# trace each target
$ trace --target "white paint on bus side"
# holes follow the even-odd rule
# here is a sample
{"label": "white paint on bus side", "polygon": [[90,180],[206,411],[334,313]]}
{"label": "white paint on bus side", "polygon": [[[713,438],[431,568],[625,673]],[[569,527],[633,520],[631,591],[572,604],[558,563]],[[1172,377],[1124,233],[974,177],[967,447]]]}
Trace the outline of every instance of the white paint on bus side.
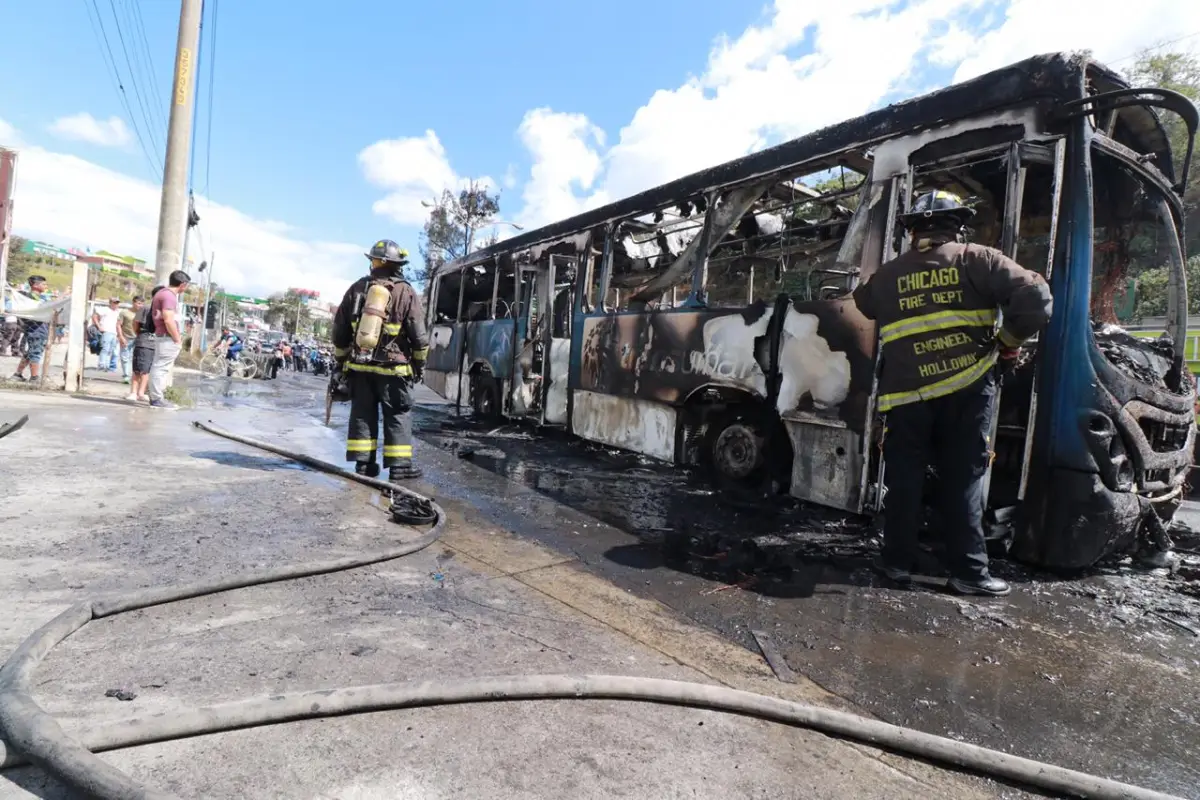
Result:
{"label": "white paint on bus side", "polygon": [[805,395],[811,395],[815,406],[825,409],[834,407],[844,401],[849,394],[851,378],[850,362],[845,352],[833,352],[827,340],[818,333],[818,317],[811,314],[802,314],[789,306],[784,322],[780,351],[781,384],[776,409],[782,414],[797,408]]}
{"label": "white paint on bus side", "polygon": [[676,409],[661,403],[576,389],[574,393],[574,409],[572,417],[572,432],[582,438],[670,462],[674,462],[677,415]]}
{"label": "white paint on bus side", "polygon": [[566,338],[552,338],[549,355],[549,385],[547,391],[545,421],[552,424],[565,424],[567,420],[568,395],[567,390],[571,340]]}

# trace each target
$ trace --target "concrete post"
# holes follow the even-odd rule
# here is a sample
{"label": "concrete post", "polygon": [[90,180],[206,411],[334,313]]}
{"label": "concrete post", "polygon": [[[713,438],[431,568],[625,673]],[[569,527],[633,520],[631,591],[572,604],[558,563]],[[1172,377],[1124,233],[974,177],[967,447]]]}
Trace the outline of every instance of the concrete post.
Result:
{"label": "concrete post", "polygon": [[9,243],[12,220],[13,197],[18,155],[16,151],[0,147],[0,311],[2,311],[2,296],[4,287],[7,287],[7,264],[9,252]]}
{"label": "concrete post", "polygon": [[202,13],[202,0],[182,0],[174,77],[161,200],[155,268],[157,284],[166,285],[171,272],[181,268],[188,212],[187,181],[194,109],[193,94],[195,82],[194,69],[197,57]]}
{"label": "concrete post", "polygon": [[75,261],[73,270],[69,322],[67,329],[67,352],[64,389],[68,392],[82,391],[84,369],[86,320],[88,293],[89,268],[86,263]]}

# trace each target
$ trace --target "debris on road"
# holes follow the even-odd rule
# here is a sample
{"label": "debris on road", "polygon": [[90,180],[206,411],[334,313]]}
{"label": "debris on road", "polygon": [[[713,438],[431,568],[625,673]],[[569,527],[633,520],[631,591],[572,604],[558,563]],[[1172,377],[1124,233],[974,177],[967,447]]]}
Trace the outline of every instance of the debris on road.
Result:
{"label": "debris on road", "polygon": [[775,645],[771,637],[767,632],[759,630],[752,630],[751,632],[769,666],[771,667],[778,680],[788,683],[795,683],[795,674]]}
{"label": "debris on road", "polygon": [[109,698],[114,698],[120,701],[126,702],[134,700],[138,696],[136,692],[130,689],[120,688],[110,689],[105,692],[105,696]]}

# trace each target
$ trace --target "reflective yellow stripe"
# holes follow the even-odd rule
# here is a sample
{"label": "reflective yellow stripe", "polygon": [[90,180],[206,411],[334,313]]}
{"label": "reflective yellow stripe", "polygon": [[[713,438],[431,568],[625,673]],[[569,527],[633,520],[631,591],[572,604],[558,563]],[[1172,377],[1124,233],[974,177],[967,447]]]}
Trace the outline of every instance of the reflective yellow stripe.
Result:
{"label": "reflective yellow stripe", "polygon": [[369,439],[348,439],[346,443],[346,452],[371,452],[377,449],[376,441]]}
{"label": "reflective yellow stripe", "polygon": [[1022,344],[1022,340],[1019,339],[1002,326],[997,335],[998,339],[1003,346],[1009,348],[1014,348],[1018,347]]}
{"label": "reflective yellow stripe", "polygon": [[400,364],[389,366],[373,365],[350,362],[345,365],[345,370],[370,373],[391,376],[412,376],[412,370],[410,364]]}
{"label": "reflective yellow stripe", "polygon": [[933,399],[951,394],[970,385],[980,378],[996,364],[998,354],[994,350],[971,366],[954,375],[913,391],[892,393],[880,396],[878,406],[880,412],[886,412],[898,406],[920,401]]}
{"label": "reflective yellow stripe", "polygon": [[395,336],[400,334],[402,330],[402,323],[383,323],[383,332],[387,335]]}
{"label": "reflective yellow stripe", "polygon": [[347,346],[347,348],[335,347],[334,352],[335,357],[341,358],[349,354],[350,350]]}
{"label": "reflective yellow stripe", "polygon": [[413,349],[412,357],[414,360],[423,361],[427,360],[429,351],[428,347]]}
{"label": "reflective yellow stripe", "polygon": [[351,325],[352,331],[356,331],[359,321],[354,319],[351,323]]}
{"label": "reflective yellow stripe", "polygon": [[881,327],[880,334],[883,342],[887,343],[908,336],[962,326],[977,327],[990,327],[995,325],[997,313],[993,310],[945,310],[912,318],[897,321]]}
{"label": "reflective yellow stripe", "polygon": [[403,457],[411,458],[413,454],[413,445],[384,445],[383,452],[384,457]]}

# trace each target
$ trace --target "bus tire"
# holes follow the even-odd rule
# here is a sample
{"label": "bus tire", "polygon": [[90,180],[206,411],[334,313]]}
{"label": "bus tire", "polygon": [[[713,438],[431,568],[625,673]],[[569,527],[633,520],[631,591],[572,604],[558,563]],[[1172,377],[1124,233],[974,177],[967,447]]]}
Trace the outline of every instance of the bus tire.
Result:
{"label": "bus tire", "polygon": [[710,427],[705,449],[708,465],[717,484],[724,485],[741,486],[745,487],[762,484],[765,480],[771,459],[768,440],[768,428],[762,417],[751,408],[735,407],[718,416]]}
{"label": "bus tire", "polygon": [[475,416],[485,419],[497,419],[501,416],[502,400],[499,382],[490,373],[482,372],[471,375],[470,389],[472,410]]}

